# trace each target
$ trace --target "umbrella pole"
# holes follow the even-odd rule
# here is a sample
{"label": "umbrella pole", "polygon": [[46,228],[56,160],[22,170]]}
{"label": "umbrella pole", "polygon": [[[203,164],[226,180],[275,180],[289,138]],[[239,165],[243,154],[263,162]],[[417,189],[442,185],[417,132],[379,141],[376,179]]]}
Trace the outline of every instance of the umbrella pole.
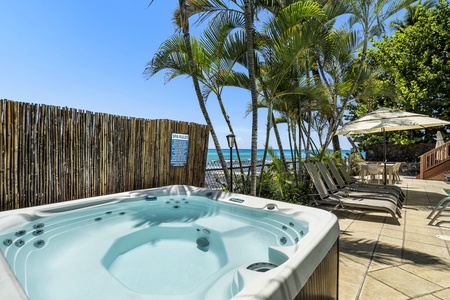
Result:
{"label": "umbrella pole", "polygon": [[386,176],[387,178],[386,174],[387,176],[386,165],[387,162],[386,157],[386,135],[384,127],[382,130],[383,130],[384,142],[384,175],[383,177],[384,185],[386,185]]}

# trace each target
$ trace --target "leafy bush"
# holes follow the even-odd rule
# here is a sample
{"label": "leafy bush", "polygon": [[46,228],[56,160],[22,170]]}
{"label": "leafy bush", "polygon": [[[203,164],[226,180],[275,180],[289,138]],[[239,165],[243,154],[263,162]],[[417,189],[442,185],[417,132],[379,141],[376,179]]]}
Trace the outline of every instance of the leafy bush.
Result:
{"label": "leafy bush", "polygon": [[269,154],[273,162],[268,166],[267,170],[262,171],[258,181],[258,186],[259,196],[261,197],[298,204],[302,204],[307,203],[307,192],[301,183],[296,183],[292,170],[285,170],[281,160],[274,155],[273,149],[269,149]]}

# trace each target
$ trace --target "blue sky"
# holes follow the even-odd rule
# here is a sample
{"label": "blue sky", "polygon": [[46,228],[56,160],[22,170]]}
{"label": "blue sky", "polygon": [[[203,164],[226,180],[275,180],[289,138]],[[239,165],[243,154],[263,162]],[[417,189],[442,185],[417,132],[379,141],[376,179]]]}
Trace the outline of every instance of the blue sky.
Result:
{"label": "blue sky", "polygon": [[[165,85],[164,73],[160,73],[148,80],[143,76],[144,68],[158,48],[174,31],[171,18],[178,1],[157,0],[148,8],[149,0],[74,1],[70,0],[0,0],[0,98],[23,102],[36,103],[76,108],[96,112],[150,119],[168,119],[205,124],[190,78],[178,77]],[[251,148],[251,115],[246,117],[244,112],[250,99],[249,92],[233,88],[224,90],[223,98],[234,128],[240,148]],[[206,104],[222,147],[227,148],[225,136],[229,133],[214,96],[210,96]],[[258,148],[263,148],[267,111],[261,110],[259,114],[259,131]],[[284,149],[289,147],[285,126],[281,126]],[[351,148],[345,138],[340,137],[343,149]],[[269,142],[276,149],[275,138]],[[215,148],[210,140],[209,148]]]}

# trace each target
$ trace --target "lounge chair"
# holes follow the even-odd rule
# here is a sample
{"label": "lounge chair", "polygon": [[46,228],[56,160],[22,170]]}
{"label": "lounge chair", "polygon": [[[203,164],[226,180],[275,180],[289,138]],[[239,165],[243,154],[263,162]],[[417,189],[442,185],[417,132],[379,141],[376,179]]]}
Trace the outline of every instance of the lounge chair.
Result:
{"label": "lounge chair", "polygon": [[[359,191],[375,192],[383,194],[388,193],[386,194],[391,194],[395,196],[402,202],[406,199],[400,187],[388,185],[381,185],[369,184],[363,183],[356,181],[352,183],[346,183],[342,177],[336,166],[332,160],[328,160],[327,164],[330,171],[333,177],[336,182],[336,185],[340,188],[348,188],[352,190]],[[347,174],[350,178],[352,177]]]}
{"label": "lounge chair", "polygon": [[[334,182],[332,177],[329,173],[324,163],[322,162],[316,162],[315,165],[317,166],[318,172],[321,176],[330,193],[335,194],[342,195],[348,197],[360,197],[373,199],[388,200],[392,202],[401,208],[402,207],[401,202],[397,196],[390,194],[382,194],[372,191],[355,191],[345,187],[343,188],[338,188]],[[311,163],[307,163],[312,167],[315,166]]]}
{"label": "lounge chair", "polygon": [[440,226],[440,224],[446,223],[450,223],[450,220],[438,220],[438,219],[447,208],[450,204],[450,197],[444,197],[435,207],[432,211],[427,217],[427,219],[431,219],[428,225],[433,225],[434,221],[439,221],[434,224],[434,226]]}
{"label": "lounge chair", "polygon": [[310,165],[305,164],[307,171],[311,178],[315,188],[318,194],[311,194],[311,200],[314,204],[319,205],[323,204],[328,205],[334,205],[336,209],[339,207],[346,209],[354,208],[359,209],[376,212],[385,212],[390,214],[398,225],[400,225],[396,213],[401,217],[399,208],[395,204],[388,200],[382,200],[359,197],[346,197],[341,195],[329,194],[316,169]]}
{"label": "lounge chair", "polygon": [[[343,179],[343,182],[339,183],[338,184],[342,186],[344,185],[348,186],[359,187],[369,187],[376,188],[380,190],[388,190],[392,191],[393,190],[397,192],[402,202],[405,198],[405,196],[402,189],[400,187],[392,185],[381,185],[361,183],[347,173],[344,167],[345,166],[340,166],[340,174],[336,166],[333,161],[329,160],[328,163],[329,168],[336,180],[339,178]],[[342,174],[342,177],[339,175]]]}

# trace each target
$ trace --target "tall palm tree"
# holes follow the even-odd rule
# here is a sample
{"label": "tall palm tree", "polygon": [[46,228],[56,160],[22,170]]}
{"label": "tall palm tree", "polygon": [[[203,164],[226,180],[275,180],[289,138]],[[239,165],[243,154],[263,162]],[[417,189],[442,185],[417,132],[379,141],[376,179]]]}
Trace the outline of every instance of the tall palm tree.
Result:
{"label": "tall palm tree", "polygon": [[[191,37],[191,45],[193,54],[193,58],[196,65],[197,75],[198,80],[202,83],[202,90],[203,98],[206,101],[211,93],[214,93],[219,103],[220,108],[231,133],[234,133],[231,123],[222,100],[222,91],[225,86],[234,86],[248,89],[248,79],[246,75],[232,69],[238,59],[245,54],[245,50],[239,37],[240,32],[231,33],[235,27],[231,24],[227,24],[222,22],[213,22],[204,32],[198,41],[195,37]],[[144,72],[149,78],[161,70],[167,70],[166,77],[167,82],[181,75],[190,75],[190,69],[186,45],[183,37],[179,34],[176,34],[163,43],[155,54],[153,58],[148,64]],[[228,169],[219,145],[217,144],[216,149],[219,154],[219,158],[226,177],[229,183]],[[241,168],[241,173],[243,173],[237,142],[235,146]]]}
{"label": "tall palm tree", "polygon": [[[209,126],[212,139],[219,156],[220,161],[225,173],[226,180],[229,182],[229,174],[227,170],[226,165],[221,148],[210,117],[205,104],[205,100],[202,93],[199,82],[197,69],[195,61],[193,55],[191,42],[190,38],[189,23],[189,12],[187,8],[186,0],[178,0],[178,12],[176,20],[175,20],[182,32],[185,47],[188,60],[188,67],[187,71],[193,82],[194,88],[198,101],[200,108],[205,120],[206,124]],[[150,0],[149,7],[154,1],[155,0]]]}
{"label": "tall palm tree", "polygon": [[[278,24],[275,28],[279,27],[281,29],[272,29],[268,26],[267,32],[271,36],[267,39],[274,42],[274,49],[285,49],[287,55],[280,60],[288,63],[289,68],[285,68],[290,74],[284,74],[277,70],[284,70],[279,65],[274,68],[278,72],[275,76],[275,81],[285,76],[290,79],[290,84],[294,84],[304,83],[303,90],[310,86],[311,90],[302,96],[302,93],[292,91],[288,93],[299,95],[296,97],[290,97],[290,102],[295,101],[296,107],[289,106],[288,109],[294,109],[295,113],[295,122],[298,126],[298,138],[299,144],[297,144],[297,138],[294,139],[294,146],[298,146],[300,152],[302,140],[307,153],[312,146],[311,139],[311,130],[310,121],[312,104],[323,98],[322,83],[318,75],[311,66],[314,62],[310,63],[310,57],[315,57],[315,53],[331,53],[335,42],[331,39],[333,19],[347,11],[345,6],[339,3],[331,2],[320,3],[304,1],[295,1],[293,3],[277,11],[276,19],[273,23]],[[314,9],[319,10],[322,14],[308,17],[299,15],[300,12],[306,12],[305,8],[312,3],[314,3]],[[291,36],[291,30],[295,38],[288,40]],[[318,94],[314,95],[310,92],[313,90]],[[301,51],[296,52],[292,49],[301,49]],[[273,56],[271,52],[275,51],[270,49],[269,54]],[[280,41],[276,36],[283,37]],[[291,112],[287,115],[293,115]],[[306,127],[303,125],[306,121]],[[296,130],[292,127],[292,131]]]}
{"label": "tall palm tree", "polygon": [[339,105],[333,108],[333,119],[330,125],[330,131],[329,138],[326,142],[326,147],[330,142],[340,124],[348,102],[352,99],[359,85],[361,84],[360,80],[363,73],[370,39],[381,36],[385,31],[386,21],[401,10],[418,0],[348,0],[350,17],[349,22],[350,28],[354,28],[355,24],[361,28],[362,38],[362,45],[360,52],[359,64],[355,68],[355,74],[354,79],[347,93],[342,97]]}
{"label": "tall palm tree", "polygon": [[[254,7],[254,0],[232,0],[225,2],[221,0],[185,0],[189,5],[189,10],[186,11],[190,16],[198,14],[200,23],[211,19],[230,19],[242,21],[243,27],[245,31],[246,49],[246,56],[244,60],[248,66],[248,74],[249,86],[251,94],[252,104],[252,114],[251,163],[251,194],[256,196],[256,185],[257,141],[257,95],[255,73],[255,56],[253,40],[254,29],[253,27]],[[181,5],[178,13],[181,14]],[[233,6],[232,10],[229,6]]]}
{"label": "tall palm tree", "polygon": [[326,141],[333,140],[333,147],[335,151],[340,149],[339,140],[334,138],[333,125],[338,112],[341,108],[341,99],[346,96],[355,80],[355,65],[357,62],[355,58],[360,45],[360,41],[356,32],[339,29],[331,32],[329,36],[332,40],[332,53],[322,52],[316,52],[314,58],[314,62],[317,72],[317,76],[326,88],[329,99],[329,105],[326,109],[321,111],[320,116],[324,119],[328,120],[328,126],[322,128],[328,131],[322,134],[325,136],[324,145],[326,146],[321,149],[320,157],[324,155],[328,143]]}
{"label": "tall palm tree", "polygon": [[[234,131],[228,114],[222,99],[222,92],[225,86],[233,86],[249,90],[249,84],[247,75],[241,72],[233,70],[237,62],[243,59],[246,49],[243,40],[244,33],[240,30],[234,30],[240,27],[239,20],[233,20],[224,19],[211,21],[200,41],[205,48],[205,52],[208,62],[205,74],[203,92],[205,100],[211,92],[215,94],[221,110],[222,114],[230,132],[234,135]],[[235,148],[242,178],[245,177],[239,151],[239,147],[237,142],[235,142]],[[242,180],[243,186],[243,191],[246,191],[246,180]]]}
{"label": "tall palm tree", "polygon": [[245,32],[246,55],[244,59],[248,72],[249,88],[251,96],[252,110],[251,160],[251,167],[250,174],[251,188],[250,193],[256,196],[256,179],[257,149],[258,127],[258,94],[256,84],[256,56],[254,46],[254,38],[255,30],[253,22],[255,17],[255,11],[262,5],[271,5],[267,2],[274,2],[276,1],[240,0],[232,0],[225,2],[221,0],[186,0],[190,6],[189,15],[200,14],[199,23],[211,18],[216,19],[230,19],[243,20],[243,24]]}
{"label": "tall palm tree", "polygon": [[254,28],[253,24],[254,12],[253,0],[244,0],[244,14],[246,38],[247,50],[248,72],[250,87],[252,110],[252,126],[251,149],[251,189],[250,194],[256,196],[257,188],[256,166],[257,162],[258,122],[258,96],[256,84],[256,72],[254,42]]}
{"label": "tall palm tree", "polygon": [[266,22],[259,34],[264,42],[259,50],[262,60],[260,66],[258,79],[266,107],[268,108],[265,148],[263,162],[269,146],[269,135],[274,123],[272,109],[274,100],[281,97],[303,93],[304,87],[299,80],[292,79],[292,70],[298,62],[298,57],[314,44],[314,39],[323,37],[315,34],[316,29],[308,26],[308,20],[312,18],[320,19],[325,15],[317,3],[309,1],[294,3],[277,11],[277,15],[273,18]]}

